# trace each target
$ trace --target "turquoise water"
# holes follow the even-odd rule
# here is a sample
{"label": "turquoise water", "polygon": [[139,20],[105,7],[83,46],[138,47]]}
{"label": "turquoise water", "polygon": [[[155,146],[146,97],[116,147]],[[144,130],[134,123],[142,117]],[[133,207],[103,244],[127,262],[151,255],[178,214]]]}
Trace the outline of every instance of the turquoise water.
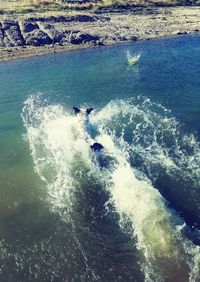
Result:
{"label": "turquoise water", "polygon": [[[0,281],[176,281],[200,281],[199,233],[200,225],[200,82],[199,74],[200,64],[200,36],[183,36],[177,38],[140,42],[96,49],[84,50],[0,63],[0,187],[1,191],[0,204]],[[96,140],[104,145],[105,157],[108,161],[106,168],[101,168],[95,155],[90,151],[82,122],[72,114],[71,106],[91,106],[96,109],[91,115],[91,122],[98,133]],[[141,56],[137,65],[129,67],[125,53],[127,50],[140,52]]]}

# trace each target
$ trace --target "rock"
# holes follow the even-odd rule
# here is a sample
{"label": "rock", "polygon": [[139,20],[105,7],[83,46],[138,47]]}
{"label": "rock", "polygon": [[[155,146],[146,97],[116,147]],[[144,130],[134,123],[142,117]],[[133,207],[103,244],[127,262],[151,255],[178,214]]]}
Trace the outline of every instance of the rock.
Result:
{"label": "rock", "polygon": [[81,14],[73,16],[56,16],[58,17],[53,16],[45,17],[29,18],[28,20],[33,23],[34,22],[39,22],[43,23],[47,22],[50,23],[54,23],[77,22],[88,22],[103,21],[101,22],[109,21],[110,19],[110,17],[100,16],[93,16]]}
{"label": "rock", "polygon": [[64,37],[65,38],[64,34],[55,29],[51,29],[48,34],[49,34],[50,37],[53,43],[57,43],[63,41]]}
{"label": "rock", "polygon": [[73,20],[77,22],[93,22],[97,20],[97,18],[87,15],[76,15],[78,16],[74,16]]}
{"label": "rock", "polygon": [[44,28],[46,32],[51,39],[53,43],[57,43],[63,41],[63,40],[65,37],[65,35],[61,32],[60,32],[56,29],[55,29],[53,25],[49,24],[47,24],[43,26],[43,30]]}
{"label": "rock", "polygon": [[98,19],[99,18],[88,15],[76,15],[74,16],[69,16],[63,17],[65,16],[56,17],[52,17],[49,19],[48,20],[52,22],[94,22],[98,20]]}
{"label": "rock", "polygon": [[105,22],[109,21],[112,19],[110,17],[106,16],[95,16],[95,17],[98,21]]}
{"label": "rock", "polygon": [[100,39],[96,41],[96,45],[101,46],[105,46],[105,43],[104,42],[105,38],[100,38]]}
{"label": "rock", "polygon": [[97,7],[99,8],[95,11],[93,12],[96,14],[114,13],[119,14],[125,14],[144,15],[155,15],[160,13],[161,12],[157,9],[149,7],[141,7],[129,4],[112,4],[114,5],[103,6]]}
{"label": "rock", "polygon": [[3,32],[5,37],[4,42],[7,47],[18,46],[22,46],[26,43],[25,42],[21,33],[18,23],[12,20],[4,20],[2,23],[2,30]]}
{"label": "rock", "polygon": [[4,33],[1,27],[1,24],[0,27],[0,47],[3,47],[4,45],[3,38],[4,40]]}
{"label": "rock", "polygon": [[47,23],[48,24],[44,23],[43,26],[43,28],[49,30],[53,28],[55,27],[51,24]]}
{"label": "rock", "polygon": [[106,21],[110,21],[110,17],[98,16],[82,15],[75,15],[77,16],[67,17],[66,16],[65,21],[69,21],[82,22],[91,22],[100,21],[104,22]]}
{"label": "rock", "polygon": [[131,37],[130,35],[130,40],[133,41],[137,41],[138,39],[138,37],[133,35]]}
{"label": "rock", "polygon": [[114,39],[117,41],[127,41],[128,40],[126,36],[119,36]]}
{"label": "rock", "polygon": [[9,38],[11,42],[12,44],[13,42],[14,46],[23,46],[25,43],[24,39],[21,33],[19,26],[16,24],[17,25],[12,25],[7,29],[5,33],[6,33],[6,34]]}
{"label": "rock", "polygon": [[50,37],[44,32],[38,29],[37,29],[32,32],[27,34],[26,38],[25,38],[27,46],[28,45],[39,46],[43,45],[47,45],[52,44],[52,41]]}
{"label": "rock", "polygon": [[2,23],[2,27],[5,31],[9,29],[10,29],[11,26],[16,26],[17,23],[15,21],[11,20],[4,20]]}
{"label": "rock", "polygon": [[188,33],[185,31],[181,31],[176,33],[178,34],[176,35],[186,35]]}
{"label": "rock", "polygon": [[6,36],[5,35],[3,41],[5,46],[8,47],[14,47],[15,46],[13,42],[11,42],[9,38]]}
{"label": "rock", "polygon": [[26,33],[31,32],[36,29],[39,29],[39,27],[37,23],[33,23],[29,20],[26,20],[21,23],[21,27],[23,31],[24,32]]}
{"label": "rock", "polygon": [[70,43],[75,44],[89,43],[92,44],[96,45],[97,44],[99,40],[99,36],[89,34],[85,33],[87,34],[81,33],[72,33],[70,36],[70,40],[69,38]]}

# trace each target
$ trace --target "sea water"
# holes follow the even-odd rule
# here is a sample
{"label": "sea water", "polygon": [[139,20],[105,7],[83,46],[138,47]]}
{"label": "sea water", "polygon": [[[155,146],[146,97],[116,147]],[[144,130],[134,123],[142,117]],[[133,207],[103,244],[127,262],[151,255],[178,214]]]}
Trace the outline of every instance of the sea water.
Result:
{"label": "sea water", "polygon": [[[200,281],[200,192],[200,80],[199,76],[200,36],[187,36],[78,51],[0,63],[0,187],[1,191],[0,204],[0,281],[178,281]],[[72,111],[72,106],[95,107],[90,116],[90,121],[95,131],[95,141],[104,145],[103,156],[107,165],[100,165],[98,155],[91,151],[87,141],[84,124]],[[128,66],[126,51],[142,53],[137,65]]]}

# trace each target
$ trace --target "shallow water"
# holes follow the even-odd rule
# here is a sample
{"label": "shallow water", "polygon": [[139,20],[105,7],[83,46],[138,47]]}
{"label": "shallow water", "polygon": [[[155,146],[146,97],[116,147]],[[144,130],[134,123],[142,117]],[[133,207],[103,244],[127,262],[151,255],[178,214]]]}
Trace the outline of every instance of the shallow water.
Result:
{"label": "shallow water", "polygon": [[[9,62],[0,63],[0,149],[0,184],[1,193],[0,204],[0,281],[179,281],[200,281],[200,257],[199,253],[200,237],[200,142],[200,82],[199,75],[200,37],[189,36],[95,49],[77,51]],[[104,167],[99,166],[99,159],[89,148],[82,121],[72,115],[71,106],[93,106],[95,110],[91,115],[91,123],[95,129],[95,139],[104,145]],[[126,50],[142,53],[138,64],[130,67],[127,63]]]}

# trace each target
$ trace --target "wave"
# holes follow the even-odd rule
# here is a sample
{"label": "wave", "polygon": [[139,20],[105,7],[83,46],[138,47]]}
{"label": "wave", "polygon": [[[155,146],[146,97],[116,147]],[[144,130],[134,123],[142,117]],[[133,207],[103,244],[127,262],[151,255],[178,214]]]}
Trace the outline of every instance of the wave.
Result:
{"label": "wave", "polygon": [[[91,121],[98,129],[98,133],[95,137],[96,141],[104,145],[104,157],[110,161],[106,168],[99,165],[98,157],[90,150],[85,133],[83,122],[71,114],[61,105],[42,104],[42,95],[28,97],[25,103],[22,116],[25,125],[36,172],[47,185],[48,195],[53,211],[59,213],[63,220],[71,222],[74,227],[74,235],[87,265],[88,260],[87,249],[83,248],[80,241],[76,235],[76,226],[78,218],[74,216],[75,207],[79,204],[78,195],[84,189],[103,189],[109,196],[103,208],[114,211],[119,217],[119,224],[123,232],[128,234],[133,240],[137,239],[137,247],[140,253],[141,267],[145,277],[145,281],[166,281],[166,279],[188,281],[199,281],[199,266],[200,262],[199,247],[194,245],[184,234],[185,224],[184,220],[170,207],[168,202],[153,185],[163,170],[166,174],[175,176],[179,173],[184,173],[183,177],[192,181],[193,185],[197,185],[199,180],[198,165],[200,148],[198,143],[192,135],[180,138],[177,120],[167,116],[167,110],[160,105],[154,104],[148,99],[138,98],[137,100],[111,101],[108,105],[91,115]],[[94,279],[98,280],[96,274],[92,271]]]}

